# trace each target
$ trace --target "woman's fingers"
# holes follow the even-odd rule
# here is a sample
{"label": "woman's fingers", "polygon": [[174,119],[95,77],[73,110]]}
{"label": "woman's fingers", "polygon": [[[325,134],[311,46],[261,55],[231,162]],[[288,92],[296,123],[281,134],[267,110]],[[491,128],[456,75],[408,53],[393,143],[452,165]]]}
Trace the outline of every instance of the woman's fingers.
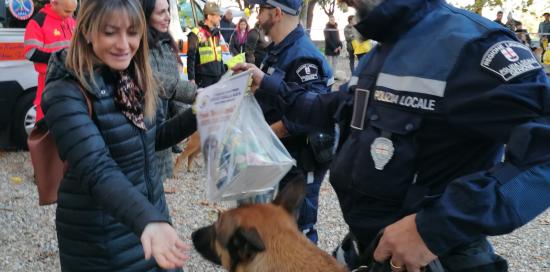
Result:
{"label": "woman's fingers", "polygon": [[187,251],[192,249],[193,248],[189,245],[185,243],[180,239],[177,239],[175,244],[176,248],[177,248],[183,251]]}
{"label": "woman's fingers", "polygon": [[174,251],[176,251],[174,248],[173,250],[169,250],[167,251],[163,254],[167,261],[171,263],[173,265],[177,267],[182,267],[184,264],[184,258],[181,258],[177,256],[179,254]]}
{"label": "woman's fingers", "polygon": [[161,267],[165,269],[170,269],[174,268],[172,263],[168,261],[164,255],[165,254],[156,254],[155,257],[155,259],[158,265]]}
{"label": "woman's fingers", "polygon": [[184,266],[189,257],[186,251],[190,249],[190,246],[186,244],[178,237],[176,232],[169,224],[163,223],[152,223],[146,227],[142,235],[141,239],[144,250],[145,259],[149,259],[153,255],[159,266],[165,269],[171,269]]}
{"label": "woman's fingers", "polygon": [[187,251],[186,253],[184,250],[178,249],[175,245],[171,250],[170,252],[177,258],[184,261],[188,259]]}
{"label": "woman's fingers", "polygon": [[151,237],[150,237],[146,235],[144,237],[143,235],[141,240],[144,252],[145,259],[149,259],[151,258],[152,250],[152,242]]}

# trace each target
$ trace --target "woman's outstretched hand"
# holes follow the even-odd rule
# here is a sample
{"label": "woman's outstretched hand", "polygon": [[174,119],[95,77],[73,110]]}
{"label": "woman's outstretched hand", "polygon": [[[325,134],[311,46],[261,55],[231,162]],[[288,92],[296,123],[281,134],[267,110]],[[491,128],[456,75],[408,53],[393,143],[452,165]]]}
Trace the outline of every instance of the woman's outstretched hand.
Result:
{"label": "woman's outstretched hand", "polygon": [[141,236],[141,241],[144,251],[145,259],[150,259],[152,255],[160,267],[164,269],[171,269],[183,267],[189,258],[187,252],[191,247],[183,242],[178,236],[174,228],[170,224],[162,222],[163,223],[149,223],[145,228]]}

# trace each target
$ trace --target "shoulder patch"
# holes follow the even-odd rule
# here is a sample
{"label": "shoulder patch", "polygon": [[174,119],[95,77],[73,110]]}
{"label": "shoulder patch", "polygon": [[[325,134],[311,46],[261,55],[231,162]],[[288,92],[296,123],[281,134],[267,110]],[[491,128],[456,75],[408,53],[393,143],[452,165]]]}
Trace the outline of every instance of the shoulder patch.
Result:
{"label": "shoulder patch", "polygon": [[297,68],[296,73],[303,83],[307,82],[308,81],[315,80],[319,79],[319,69],[317,65],[310,63],[306,63],[301,65]]}
{"label": "shoulder patch", "polygon": [[33,17],[33,21],[34,19],[40,27],[43,27],[46,16],[47,15],[43,12],[39,12]]}
{"label": "shoulder patch", "polygon": [[495,44],[488,49],[484,54],[480,63],[482,67],[508,81],[516,77],[524,74],[528,72],[542,68],[541,64],[536,59],[529,48],[519,42],[513,41],[503,41]]}

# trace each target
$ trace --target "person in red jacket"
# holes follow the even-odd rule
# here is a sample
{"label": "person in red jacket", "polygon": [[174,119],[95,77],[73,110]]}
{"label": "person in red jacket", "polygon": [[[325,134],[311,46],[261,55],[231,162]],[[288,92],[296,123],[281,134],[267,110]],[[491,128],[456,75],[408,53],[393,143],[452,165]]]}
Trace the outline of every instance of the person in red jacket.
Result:
{"label": "person in red jacket", "polygon": [[47,66],[51,53],[55,52],[64,48],[68,47],[76,24],[73,14],[77,7],[77,0],[51,0],[49,4],[45,5],[29,22],[27,25],[24,38],[24,47],[25,57],[34,63],[35,70],[38,72],[38,83],[36,95],[34,102],[36,109],[36,121],[43,119],[43,113],[40,105],[42,93],[44,88]]}

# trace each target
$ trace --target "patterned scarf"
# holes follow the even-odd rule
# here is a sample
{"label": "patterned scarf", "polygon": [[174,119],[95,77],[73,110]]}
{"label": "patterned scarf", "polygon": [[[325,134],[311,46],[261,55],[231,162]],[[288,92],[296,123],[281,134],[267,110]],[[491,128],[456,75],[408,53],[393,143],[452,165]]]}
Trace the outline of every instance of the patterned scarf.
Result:
{"label": "patterned scarf", "polygon": [[119,79],[117,85],[115,100],[115,104],[121,109],[123,114],[137,127],[143,130],[146,130],[144,119],[143,110],[144,104],[144,93],[139,88],[127,71],[122,71],[124,72],[119,72]]}

